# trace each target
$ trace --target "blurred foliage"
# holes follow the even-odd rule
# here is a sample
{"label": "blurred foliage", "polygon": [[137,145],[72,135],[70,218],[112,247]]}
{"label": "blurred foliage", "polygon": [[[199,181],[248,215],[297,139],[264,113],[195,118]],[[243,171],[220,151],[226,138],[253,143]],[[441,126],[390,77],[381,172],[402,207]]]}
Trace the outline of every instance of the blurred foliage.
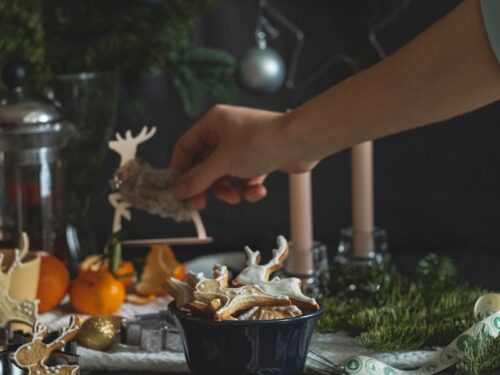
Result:
{"label": "blurred foliage", "polygon": [[[0,67],[4,65],[7,59],[12,58],[21,58],[33,67],[33,73],[37,76],[45,76],[48,74],[46,61],[45,46],[45,35],[42,23],[42,4],[40,0],[11,1],[5,0],[0,0]],[[3,85],[0,81],[0,89]]]}
{"label": "blurred foliage", "polygon": [[156,74],[167,71],[172,72],[187,113],[193,115],[200,110],[204,93],[212,95],[216,100],[226,102],[230,100],[234,92],[234,86],[232,78],[235,67],[235,59],[226,52],[209,48],[193,48],[192,33],[198,18],[215,5],[216,0],[158,0],[154,1],[124,0],[119,1],[105,0],[28,0],[22,1],[0,0],[0,67],[8,59],[14,57],[28,62],[33,69],[33,77],[39,83],[47,83],[54,74],[109,71],[118,69],[133,72],[145,72]]}
{"label": "blurred foliage", "polygon": [[474,323],[473,308],[475,301],[487,291],[472,287],[458,279],[455,266],[450,259],[430,254],[419,262],[414,277],[409,278],[401,275],[392,265],[385,263],[377,264],[372,267],[348,266],[335,267],[323,285],[325,313],[319,324],[319,331],[324,332],[334,332],[343,330],[356,337],[361,344],[382,351],[419,349],[424,346],[437,346],[446,345]]}

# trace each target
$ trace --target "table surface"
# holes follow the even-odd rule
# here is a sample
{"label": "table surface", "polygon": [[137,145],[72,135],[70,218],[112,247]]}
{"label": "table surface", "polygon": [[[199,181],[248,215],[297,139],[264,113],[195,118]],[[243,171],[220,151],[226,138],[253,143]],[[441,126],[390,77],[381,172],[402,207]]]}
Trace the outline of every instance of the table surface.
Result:
{"label": "table surface", "polygon": [[[344,334],[314,334],[310,346],[310,350],[315,352],[326,358],[333,363],[340,363],[355,355],[366,355],[371,356],[383,362],[399,368],[417,368],[435,355],[435,351],[427,350],[408,352],[384,353],[379,353],[363,347],[358,344],[356,340]],[[83,374],[90,375],[102,375],[111,373],[115,373],[132,375],[144,373],[147,370],[135,371],[126,370],[127,364],[122,365],[123,370],[106,371],[101,369],[93,371],[82,371]],[[171,374],[182,375],[187,375],[187,372],[168,372],[168,362],[162,365],[167,371],[149,371],[148,374],[160,374],[167,375]],[[146,357],[140,361],[147,361]],[[183,369],[176,367],[180,370]]]}

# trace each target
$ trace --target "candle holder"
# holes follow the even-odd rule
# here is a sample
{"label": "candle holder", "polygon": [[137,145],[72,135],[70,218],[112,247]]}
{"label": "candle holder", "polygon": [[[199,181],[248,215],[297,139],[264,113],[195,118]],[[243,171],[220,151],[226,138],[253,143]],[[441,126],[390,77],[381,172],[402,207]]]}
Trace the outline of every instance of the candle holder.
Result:
{"label": "candle holder", "polygon": [[296,277],[300,279],[302,283],[302,291],[309,296],[316,297],[320,294],[321,276],[329,271],[329,262],[327,249],[326,245],[318,241],[314,241],[312,249],[310,251],[312,259],[312,268],[306,273],[299,274],[290,269],[291,263],[292,265],[294,253],[293,242],[289,241],[289,255],[282,273],[282,276],[287,277]]}
{"label": "candle holder", "polygon": [[[336,254],[333,260],[334,264],[343,265],[351,265],[368,266],[389,261],[390,256],[387,250],[387,234],[385,229],[376,228],[370,232],[357,232],[350,228],[345,228],[340,231],[340,239]],[[355,248],[358,246],[364,251]]]}

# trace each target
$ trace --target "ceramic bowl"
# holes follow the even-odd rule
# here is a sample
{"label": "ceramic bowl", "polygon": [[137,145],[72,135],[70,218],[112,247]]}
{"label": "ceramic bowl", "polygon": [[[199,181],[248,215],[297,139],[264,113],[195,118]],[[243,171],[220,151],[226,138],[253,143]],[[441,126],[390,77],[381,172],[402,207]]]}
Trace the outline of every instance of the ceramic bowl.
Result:
{"label": "ceramic bowl", "polygon": [[185,312],[176,308],[174,302],[168,306],[172,317],[181,335],[187,362],[192,372],[197,375],[297,375],[301,374],[305,365],[309,345],[316,323],[324,310],[314,311],[304,316],[285,319],[261,321],[228,321],[218,322],[203,318],[190,316]]}

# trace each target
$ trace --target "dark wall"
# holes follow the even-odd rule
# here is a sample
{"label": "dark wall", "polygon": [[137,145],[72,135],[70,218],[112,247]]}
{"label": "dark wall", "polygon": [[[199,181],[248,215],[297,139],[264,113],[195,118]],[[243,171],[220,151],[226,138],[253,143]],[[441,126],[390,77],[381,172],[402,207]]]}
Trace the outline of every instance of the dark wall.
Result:
{"label": "dark wall", "polygon": [[[411,252],[488,252],[494,254],[500,242],[500,176],[497,169],[500,164],[500,103],[449,121],[379,140],[375,145],[375,168],[376,224],[388,231],[390,250],[395,255]],[[345,52],[364,61],[375,61],[376,56],[367,39],[366,2],[346,0],[277,0],[272,3],[305,32],[306,42],[297,77],[299,88],[293,91],[283,90],[267,97],[254,97],[242,94],[237,104],[280,110],[293,107],[346,77],[348,70],[340,64],[333,65],[311,84],[304,84],[313,73],[319,71],[326,61],[338,52]],[[239,250],[246,244],[263,249],[270,249],[277,234],[288,234],[288,197],[287,176],[275,172],[268,180],[269,196],[260,203],[229,206],[212,199],[203,214],[209,233],[217,239],[213,246],[182,250],[181,258],[211,250]],[[333,249],[337,243],[340,229],[350,225],[350,157],[346,151],[322,161],[313,173],[315,236]],[[197,38],[201,44],[224,48],[238,57],[253,44],[253,30],[255,23],[255,0],[228,1],[223,2],[202,21]],[[155,140],[140,149],[140,156],[158,165],[166,165],[174,142],[192,122],[179,111],[179,102],[173,90],[156,78],[143,81],[142,93],[150,102],[153,122],[161,129]],[[380,40],[390,53],[448,12],[459,0],[414,0],[412,5],[394,22],[380,34]],[[127,226],[128,237],[192,234],[192,227],[159,220],[141,213],[134,213],[134,223]],[[108,163],[95,189],[94,225],[101,240],[109,230],[112,217],[105,196],[105,181],[118,159],[111,154]],[[294,39],[284,32],[282,37],[270,44],[288,57]],[[127,124],[126,118],[122,118],[118,128],[137,127],[141,124]],[[168,82],[168,76],[159,79]]]}

